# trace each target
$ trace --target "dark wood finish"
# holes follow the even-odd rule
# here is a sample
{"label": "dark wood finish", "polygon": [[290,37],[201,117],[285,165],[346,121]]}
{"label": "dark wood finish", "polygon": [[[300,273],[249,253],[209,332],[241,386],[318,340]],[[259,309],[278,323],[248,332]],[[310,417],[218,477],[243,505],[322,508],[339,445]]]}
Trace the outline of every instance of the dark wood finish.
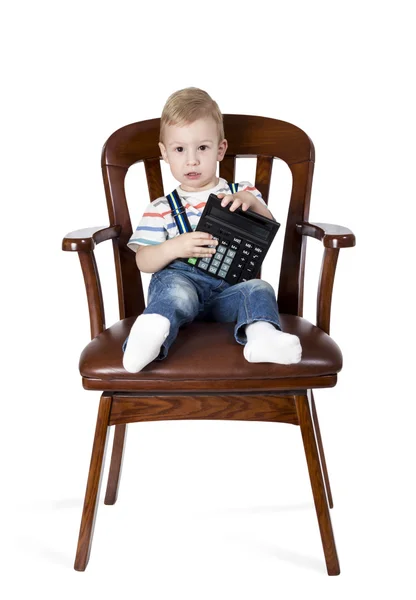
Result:
{"label": "dark wood finish", "polygon": [[160,161],[159,156],[158,158],[150,159],[145,160],[144,163],[149,193],[151,201],[156,199],[164,195],[164,191],[162,175]]}
{"label": "dark wood finish", "polygon": [[80,262],[84,279],[87,296],[90,320],[91,339],[95,337],[105,329],[105,315],[103,299],[101,285],[96,262],[95,257],[93,252],[78,252]]}
{"label": "dark wood finish", "polygon": [[330,334],[330,319],[332,300],[332,294],[335,274],[339,251],[339,249],[335,249],[325,248],[322,262],[320,278],[318,287],[317,310],[317,326],[327,333]]}
{"label": "dark wood finish", "polygon": [[127,424],[120,424],[115,427],[113,446],[108,482],[104,504],[109,505],[114,505],[117,499],[120,478],[121,474],[125,443],[126,442]]}
{"label": "dark wood finish", "polygon": [[291,170],[293,179],[292,190],[286,228],[280,276],[278,295],[278,303],[280,312],[303,316],[303,296],[305,253],[305,240],[296,232],[296,224],[308,218],[314,162],[306,161],[289,165]]}
{"label": "dark wood finish", "polygon": [[114,256],[118,295],[120,320],[143,313],[145,305],[141,276],[136,264],[134,254],[126,245],[132,234],[132,227],[126,199],[124,184],[128,168],[104,163],[105,147],[104,146],[102,162],[102,170],[109,214],[110,224],[116,223],[121,225],[121,233],[117,241],[113,243]]}
{"label": "dark wood finish", "polygon": [[[342,357],[334,343],[331,348],[329,364],[339,366],[313,376],[305,371],[307,363],[273,370],[273,376],[258,377],[254,368],[247,377],[235,376],[239,364],[224,358],[225,378],[204,378],[203,368],[199,378],[178,377],[170,370],[168,357],[163,377],[147,377],[145,372],[133,376],[120,368],[122,354],[119,339],[109,352],[99,352],[99,365],[95,365],[97,377],[83,377],[84,388],[104,391],[100,401],[75,565],[76,570],[85,570],[90,552],[109,424],[116,426],[108,484],[105,502],[112,505],[116,501],[124,452],[126,424],[139,421],[169,419],[230,419],[275,421],[300,425],[328,572],[331,576],[340,573],[326,496],[324,478],[330,504],[332,499],[312,389],[335,386]],[[274,158],[287,162],[292,174],[293,182],[284,241],[279,287],[277,295],[280,313],[305,324],[302,318],[306,235],[322,240],[325,249],[318,292],[317,325],[324,331],[329,332],[332,289],[339,248],[354,246],[355,238],[350,230],[332,225],[308,222],[315,154],[313,144],[305,132],[292,124],[274,119],[245,115],[224,115],[224,126],[229,148],[219,167],[219,174],[230,182],[235,181],[236,157],[257,156],[255,183],[267,202]],[[103,147],[101,162],[110,226],[75,231],[63,239],[63,250],[79,252],[87,294],[90,315],[92,344],[106,340],[117,340],[118,323],[106,330],[100,281],[93,252],[96,243],[112,239],[122,331],[127,321],[142,313],[145,305],[141,277],[133,253],[126,247],[132,231],[124,184],[129,166],[144,160],[150,199],[163,195],[159,146],[159,118],[123,126],[111,135]],[[313,363],[323,365],[323,347],[316,343],[310,353]],[[203,348],[210,332],[197,342]],[[311,394],[313,423],[307,398]],[[194,360],[201,356],[197,347],[192,355]]]}
{"label": "dark wood finish", "polygon": [[83,251],[92,252],[97,244],[107,240],[119,237],[122,228],[118,225],[113,227],[100,226],[87,228],[68,233],[63,240],[62,245],[62,250],[67,251]]}
{"label": "dark wood finish", "polygon": [[224,114],[224,123],[225,133],[228,143],[227,154],[238,156],[257,156],[276,157],[284,161],[289,165],[305,161],[314,161],[315,155],[313,143],[304,131],[290,123],[271,118],[248,115],[242,115]]}
{"label": "dark wood finish", "polygon": [[219,164],[219,171],[220,177],[224,178],[227,182],[231,183],[235,182],[235,165],[236,165],[235,161],[236,157],[232,155],[225,155],[223,159]]}
{"label": "dark wood finish", "polygon": [[101,398],[98,413],[94,440],[84,503],[81,523],[76,556],[74,567],[76,571],[84,571],[88,563],[92,541],[97,509],[103,469],[105,452],[108,438],[108,429],[112,398],[109,394],[103,394]]}
{"label": "dark wood finish", "polygon": [[[255,187],[260,191],[265,202],[268,204],[269,193],[270,187],[273,163],[273,156],[258,156],[256,164]],[[262,268],[257,275],[258,280],[262,278]]]}
{"label": "dark wood finish", "polygon": [[[200,381],[196,379],[176,381],[172,380],[144,379],[139,379],[140,392],[170,393],[174,387],[176,393],[188,392],[203,393],[215,392],[220,394],[240,392],[249,393],[268,392],[283,393],[289,390],[301,391],[307,388],[322,388],[335,387],[337,380],[337,374],[318,377],[289,377],[281,381],[271,380],[239,379]],[[126,373],[126,379],[111,379],[105,382],[106,390],[111,391],[131,391],[132,386],[129,382],[138,381],[133,378],[128,380]],[[103,379],[96,380],[89,378],[83,378],[83,387],[87,390],[102,390],[103,384]]]}
{"label": "dark wood finish", "polygon": [[274,395],[203,395],[181,396],[177,395],[151,396],[127,396],[114,394],[110,425],[114,424],[146,421],[188,419],[213,419],[268,421],[298,424],[298,419],[294,403],[293,397],[278,397]]}
{"label": "dark wood finish", "polygon": [[255,182],[255,186],[260,192],[267,205],[268,203],[270,185],[272,173],[273,161],[273,156],[259,156],[257,160],[256,167]]}
{"label": "dark wood finish", "polygon": [[296,224],[296,229],[301,236],[309,236],[322,241],[325,249],[322,262],[317,301],[317,325],[327,333],[329,334],[330,330],[330,318],[332,299],[332,294],[339,251],[340,248],[355,246],[355,235],[347,228],[331,224],[303,222]]}
{"label": "dark wood finish", "polygon": [[312,390],[310,390],[311,405],[313,422],[314,423],[316,436],[322,468],[328,499],[329,507],[333,509],[333,501],[327,468],[322,439],[320,429],[317,412],[314,396]]}
{"label": "dark wood finish", "polygon": [[343,248],[355,246],[355,235],[347,228],[336,225],[324,223],[312,223],[305,222],[296,224],[296,228],[301,235],[309,236],[322,241],[325,248]]}
{"label": "dark wood finish", "polygon": [[338,575],[340,570],[337,553],[327,501],[322,473],[319,460],[319,456],[315,438],[307,396],[296,396],[295,399],[308,468],[314,500],[323,547],[326,563],[328,575]]}

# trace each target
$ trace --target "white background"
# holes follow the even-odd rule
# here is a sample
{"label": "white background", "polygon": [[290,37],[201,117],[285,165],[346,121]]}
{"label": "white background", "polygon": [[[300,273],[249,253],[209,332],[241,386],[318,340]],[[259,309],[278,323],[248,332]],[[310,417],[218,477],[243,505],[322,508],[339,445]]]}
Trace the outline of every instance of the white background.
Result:
{"label": "white background", "polygon": [[[3,400],[1,446],[2,470],[1,587],[10,586],[5,598],[79,598],[202,599],[343,598],[393,597],[414,599],[415,474],[413,355],[415,296],[409,285],[414,278],[415,156],[414,31],[409,2],[274,2],[229,2],[170,3],[49,1],[11,3],[1,17],[2,69],[1,151],[3,220],[2,227]],[[333,299],[332,334],[344,353],[344,366],[336,388],[315,393],[335,503],[331,514],[341,566],[340,577],[327,577],[299,429],[284,424],[204,421],[146,423],[130,425],[118,503],[112,507],[103,505],[103,483],[90,562],[85,573],[74,572],[73,565],[100,392],[82,390],[77,358],[90,336],[84,285],[77,255],[60,251],[62,238],[71,230],[108,223],[100,166],[101,148],[110,133],[125,124],[159,116],[169,93],[192,84],[207,90],[225,113],[264,115],[294,123],[308,133],[316,147],[316,163],[310,219],[348,226],[357,236],[357,246],[340,252]],[[111,242],[97,247],[109,326],[118,319]],[[322,245],[313,239],[308,244],[306,315],[312,321]],[[286,166],[278,163],[270,207],[278,220],[285,221],[284,195],[291,189]],[[134,221],[148,200],[131,173],[128,183]],[[109,445],[104,477],[109,467]]]}

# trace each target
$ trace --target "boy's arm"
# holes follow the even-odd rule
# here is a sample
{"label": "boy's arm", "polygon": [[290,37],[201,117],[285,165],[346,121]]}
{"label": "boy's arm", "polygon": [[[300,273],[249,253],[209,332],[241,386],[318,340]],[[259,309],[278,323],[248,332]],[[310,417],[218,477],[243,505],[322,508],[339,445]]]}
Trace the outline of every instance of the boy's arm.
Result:
{"label": "boy's arm", "polygon": [[[238,183],[238,191],[233,194],[222,194],[224,193],[217,194],[218,198],[222,199],[222,206],[226,206],[231,202],[229,210],[234,212],[240,205],[243,211],[249,209],[258,214],[273,220],[275,219],[262,198],[260,191],[247,181]],[[244,189],[240,190],[241,186]]]}
{"label": "boy's arm", "polygon": [[136,263],[141,272],[155,273],[177,258],[202,257],[211,257],[216,251],[215,247],[218,243],[211,234],[201,231],[195,231],[182,234],[158,244],[142,246],[136,251]]}
{"label": "boy's arm", "polygon": [[168,239],[165,220],[160,211],[163,206],[161,203],[162,198],[158,198],[148,204],[136,229],[133,233],[128,243],[128,247],[135,252],[136,263],[139,269],[143,272],[153,273],[161,269],[177,257],[173,255],[169,239]]}
{"label": "boy's arm", "polygon": [[[258,214],[262,215],[270,219],[275,220],[272,214],[264,204],[260,202],[256,197],[255,199],[255,203],[250,206],[250,209],[257,213]],[[245,193],[251,193],[249,192],[242,192]]]}
{"label": "boy's arm", "polygon": [[156,245],[140,246],[139,247],[136,252],[136,263],[141,272],[154,273],[160,270],[178,257],[175,254],[175,245],[171,245],[174,238]]}
{"label": "boy's arm", "polygon": [[253,211],[270,219],[275,220],[272,214],[268,209],[266,205],[264,204],[250,192],[246,191],[242,191],[236,193],[227,195],[223,194],[217,194],[218,198],[222,199],[221,206],[227,206],[231,201],[232,203],[229,209],[232,212],[241,206],[243,211],[245,211],[249,208]]}

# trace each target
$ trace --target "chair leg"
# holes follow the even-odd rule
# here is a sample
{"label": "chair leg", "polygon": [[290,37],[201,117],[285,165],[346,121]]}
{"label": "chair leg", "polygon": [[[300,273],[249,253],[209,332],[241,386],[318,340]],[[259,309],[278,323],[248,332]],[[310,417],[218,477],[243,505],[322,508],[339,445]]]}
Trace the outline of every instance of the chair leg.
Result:
{"label": "chair leg", "polygon": [[105,452],[108,438],[109,428],[108,424],[111,410],[112,397],[107,395],[103,394],[100,400],[90,465],[85,497],[82,516],[75,562],[74,567],[76,571],[84,571],[88,563],[92,541],[99,495],[101,483]]}
{"label": "chair leg", "polygon": [[325,490],[324,482],[320,465],[318,450],[316,443],[309,405],[307,396],[295,396],[296,405],[306,457],[314,500],[323,547],[328,575],[338,575],[340,571],[339,563],[336,548]]}
{"label": "chair leg", "polygon": [[112,454],[105,499],[103,504],[110,505],[114,505],[117,499],[118,491],[123,459],[126,436],[127,428],[127,424],[120,424],[115,426],[115,430],[114,437]]}
{"label": "chair leg", "polygon": [[318,418],[316,407],[312,390],[310,390],[311,398],[312,414],[313,420],[315,427],[316,436],[321,462],[326,489],[328,497],[329,507],[333,509],[333,501],[327,468],[325,456],[322,441]]}

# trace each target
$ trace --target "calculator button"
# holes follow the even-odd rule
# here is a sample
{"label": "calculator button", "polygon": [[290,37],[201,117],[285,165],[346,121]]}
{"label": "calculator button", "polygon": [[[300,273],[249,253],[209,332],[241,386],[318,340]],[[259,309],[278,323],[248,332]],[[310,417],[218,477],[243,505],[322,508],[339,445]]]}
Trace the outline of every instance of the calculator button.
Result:
{"label": "calculator button", "polygon": [[253,244],[248,242],[245,242],[243,246],[243,247],[247,249],[252,250],[253,246]]}
{"label": "calculator button", "polygon": [[254,267],[256,266],[256,262],[252,260],[248,261],[248,266],[253,268]]}
{"label": "calculator button", "polygon": [[230,244],[229,241],[228,241],[224,239],[221,240],[221,245],[228,248],[229,244]]}
{"label": "calculator button", "polygon": [[217,253],[225,254],[226,252],[226,247],[221,245],[220,244],[217,248]]}
{"label": "calculator button", "polygon": [[212,261],[212,265],[210,266],[218,267],[220,265],[220,261],[215,259],[215,257]]}
{"label": "calculator button", "polygon": [[243,251],[243,255],[248,256],[251,254],[251,251],[247,249],[244,249]]}
{"label": "calculator button", "polygon": [[203,262],[201,261],[198,266],[200,268],[204,270],[207,270],[208,268],[208,264],[205,262]]}
{"label": "calculator button", "polygon": [[234,251],[237,251],[239,247],[239,244],[231,243],[230,245],[230,249]]}
{"label": "calculator button", "polygon": [[242,272],[240,281],[246,281],[251,279],[254,277],[254,273],[252,272],[247,269]]}
{"label": "calculator button", "polygon": [[206,258],[202,258],[200,261],[199,266],[203,261],[203,263],[207,263],[208,264],[210,262],[211,258],[209,257],[204,257]]}
{"label": "calculator button", "polygon": [[227,272],[230,267],[230,265],[224,264],[221,266],[221,270],[223,270]]}
{"label": "calculator button", "polygon": [[227,273],[227,271],[223,269],[220,269],[218,273],[218,276],[224,278],[226,277]]}
{"label": "calculator button", "polygon": [[213,258],[218,261],[221,261],[222,260],[224,255],[219,252],[217,252],[214,256]]}
{"label": "calculator button", "polygon": [[211,266],[210,266],[208,270],[211,273],[216,274],[217,272],[217,267]]}
{"label": "calculator button", "polygon": [[239,245],[240,243],[241,245],[242,239],[240,238],[234,237],[233,240],[234,243]]}
{"label": "calculator button", "polygon": [[239,281],[239,279],[241,271],[234,271],[233,273],[232,271],[230,275],[229,273],[229,278],[227,279],[233,283],[235,283]]}
{"label": "calculator button", "polygon": [[253,251],[252,259],[257,259],[261,257],[263,254],[263,249],[262,249],[259,247],[255,247]]}
{"label": "calculator button", "polygon": [[236,252],[232,250],[228,250],[226,254],[228,256],[232,258],[234,258],[234,257],[236,253]]}
{"label": "calculator button", "polygon": [[225,256],[224,260],[224,264],[231,265],[233,261],[233,259],[227,256]]}

